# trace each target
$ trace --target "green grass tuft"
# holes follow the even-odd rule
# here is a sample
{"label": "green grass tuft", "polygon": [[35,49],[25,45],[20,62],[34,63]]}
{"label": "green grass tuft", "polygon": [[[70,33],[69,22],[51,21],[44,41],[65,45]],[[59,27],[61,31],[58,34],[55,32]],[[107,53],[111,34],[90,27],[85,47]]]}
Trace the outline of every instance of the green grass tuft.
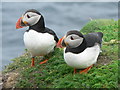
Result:
{"label": "green grass tuft", "polygon": [[[95,32],[97,30],[102,30],[101,27],[102,26],[107,26],[107,28],[111,29],[111,26],[113,28],[117,26],[114,24],[117,24],[117,21],[115,21],[112,19],[96,19],[94,20],[93,20],[87,23],[81,30],[81,32],[85,32],[83,33],[88,32],[86,33]],[[109,28],[109,26],[110,26],[110,27]]]}

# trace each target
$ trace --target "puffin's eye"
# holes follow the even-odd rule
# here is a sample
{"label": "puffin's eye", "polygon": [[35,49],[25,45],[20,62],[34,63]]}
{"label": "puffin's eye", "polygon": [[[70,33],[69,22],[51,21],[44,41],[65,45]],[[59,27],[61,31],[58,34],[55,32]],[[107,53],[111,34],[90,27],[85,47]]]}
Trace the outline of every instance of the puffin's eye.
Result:
{"label": "puffin's eye", "polygon": [[74,39],[71,35],[71,40],[75,40]]}
{"label": "puffin's eye", "polygon": [[27,17],[30,18],[30,17],[27,13]]}

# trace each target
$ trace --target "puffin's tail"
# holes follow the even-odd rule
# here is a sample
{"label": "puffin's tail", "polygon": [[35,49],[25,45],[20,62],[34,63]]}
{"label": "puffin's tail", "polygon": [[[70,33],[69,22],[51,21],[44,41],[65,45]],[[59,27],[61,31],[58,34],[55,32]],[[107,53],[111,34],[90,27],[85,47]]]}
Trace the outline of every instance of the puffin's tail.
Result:
{"label": "puffin's tail", "polygon": [[[100,47],[102,47],[102,43],[103,39],[102,40],[103,36],[103,33],[101,32],[97,32],[98,36],[100,40]],[[101,52],[102,52],[102,51],[101,50]]]}
{"label": "puffin's tail", "polygon": [[102,32],[97,32],[98,35],[102,40],[103,34]]}

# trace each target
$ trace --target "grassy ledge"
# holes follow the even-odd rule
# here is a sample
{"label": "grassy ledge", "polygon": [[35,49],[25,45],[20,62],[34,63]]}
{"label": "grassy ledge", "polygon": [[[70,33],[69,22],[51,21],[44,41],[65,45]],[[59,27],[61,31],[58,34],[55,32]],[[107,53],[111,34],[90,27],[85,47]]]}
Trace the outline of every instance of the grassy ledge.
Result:
{"label": "grassy ledge", "polygon": [[45,64],[39,65],[40,61],[44,58],[38,57],[36,57],[35,63],[35,67],[30,67],[31,59],[29,53],[27,52],[19,57],[12,60],[14,62],[6,66],[6,67],[3,72],[3,86],[6,88],[14,87],[19,88],[118,88],[118,42],[119,44],[118,37],[118,22],[113,20],[103,19],[99,19],[101,20],[93,20],[87,23],[81,30],[81,32],[85,34],[91,32],[103,32],[104,34],[104,41],[102,47],[102,52],[99,57],[98,60],[97,64],[86,74],[82,74],[76,73],[78,74],[73,74],[73,68],[69,67],[64,61],[63,56],[63,49],[59,49],[57,48],[56,47],[55,52],[52,53],[50,58],[48,62]]}

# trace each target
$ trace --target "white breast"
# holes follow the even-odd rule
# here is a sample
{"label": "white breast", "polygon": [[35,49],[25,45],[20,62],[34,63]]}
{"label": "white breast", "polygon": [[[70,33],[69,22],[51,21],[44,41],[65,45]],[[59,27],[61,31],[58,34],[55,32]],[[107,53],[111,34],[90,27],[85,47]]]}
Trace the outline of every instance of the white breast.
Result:
{"label": "white breast", "polygon": [[65,48],[64,51],[64,57],[65,61],[69,66],[80,69],[86,68],[92,65],[93,63],[94,65],[97,61],[98,56],[100,52],[100,48],[99,45],[95,45],[94,47],[87,48],[82,52],[78,54],[74,54],[70,52],[65,53]]}
{"label": "white breast", "polygon": [[33,30],[29,30],[29,32],[25,32],[24,35],[24,42],[27,49],[31,52],[32,56],[40,56],[45,55],[49,53],[54,50],[54,48],[56,44],[56,43],[53,36],[47,33],[39,33]]}

